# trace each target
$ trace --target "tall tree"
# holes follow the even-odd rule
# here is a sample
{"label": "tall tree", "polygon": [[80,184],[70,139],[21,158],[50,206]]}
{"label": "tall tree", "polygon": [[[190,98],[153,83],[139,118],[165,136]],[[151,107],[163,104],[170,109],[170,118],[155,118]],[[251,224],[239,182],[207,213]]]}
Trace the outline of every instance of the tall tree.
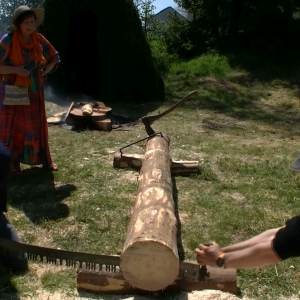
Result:
{"label": "tall tree", "polygon": [[152,0],[133,0],[133,2],[138,12],[142,25],[146,37],[149,37],[149,34],[155,30],[157,26],[156,27],[157,24],[153,22],[154,12],[156,8],[153,3],[156,1]]}

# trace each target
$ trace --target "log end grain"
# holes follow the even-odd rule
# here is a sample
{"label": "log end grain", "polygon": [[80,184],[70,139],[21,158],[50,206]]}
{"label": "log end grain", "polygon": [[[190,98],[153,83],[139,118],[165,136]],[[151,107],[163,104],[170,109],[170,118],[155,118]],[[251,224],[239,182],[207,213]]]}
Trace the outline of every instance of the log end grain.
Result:
{"label": "log end grain", "polygon": [[178,276],[179,272],[179,262],[177,254],[168,247],[167,247],[162,243],[151,241],[144,241],[135,243],[124,251],[121,256],[121,270],[124,277],[133,287],[149,291],[157,291],[165,288],[174,283]]}

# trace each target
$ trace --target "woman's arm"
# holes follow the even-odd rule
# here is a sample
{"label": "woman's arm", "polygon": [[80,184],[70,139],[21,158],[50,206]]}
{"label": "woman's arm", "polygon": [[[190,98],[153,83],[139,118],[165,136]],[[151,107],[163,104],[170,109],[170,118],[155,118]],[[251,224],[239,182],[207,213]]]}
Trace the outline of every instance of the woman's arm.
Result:
{"label": "woman's arm", "polygon": [[52,69],[56,66],[57,62],[55,60],[54,62],[48,63],[45,67],[42,73],[43,78],[45,76],[52,71]]}
{"label": "woman's arm", "polygon": [[4,65],[0,66],[0,74],[5,75],[12,74],[16,74],[20,76],[25,77],[29,75],[30,73],[29,71],[24,68],[24,66],[11,66]]}

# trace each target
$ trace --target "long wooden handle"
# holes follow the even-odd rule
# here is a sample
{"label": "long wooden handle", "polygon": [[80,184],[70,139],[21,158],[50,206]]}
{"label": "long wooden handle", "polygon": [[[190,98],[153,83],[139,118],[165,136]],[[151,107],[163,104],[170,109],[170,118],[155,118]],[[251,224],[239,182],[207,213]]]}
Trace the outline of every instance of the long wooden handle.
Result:
{"label": "long wooden handle", "polygon": [[193,91],[186,96],[177,103],[170,108],[164,112],[155,116],[148,116],[149,123],[151,124],[155,121],[168,114],[184,102],[191,98],[192,97],[198,94],[197,91]]}

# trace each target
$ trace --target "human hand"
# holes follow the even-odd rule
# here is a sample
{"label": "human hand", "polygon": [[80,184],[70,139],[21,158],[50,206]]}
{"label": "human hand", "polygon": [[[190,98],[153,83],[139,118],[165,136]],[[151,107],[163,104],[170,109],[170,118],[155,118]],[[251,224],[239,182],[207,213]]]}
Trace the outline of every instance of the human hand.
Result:
{"label": "human hand", "polygon": [[217,243],[213,242],[212,242],[208,244],[201,244],[195,249],[196,259],[199,265],[208,265],[212,267],[216,267],[217,266],[216,263],[218,257],[222,252],[221,248],[220,247]]}
{"label": "human hand", "polygon": [[22,77],[26,77],[30,75],[30,71],[27,70],[23,67],[25,66],[17,66],[16,68],[15,66],[16,74]]}
{"label": "human hand", "polygon": [[42,77],[45,77],[49,72],[48,68],[46,67],[48,66],[45,66],[42,71]]}

